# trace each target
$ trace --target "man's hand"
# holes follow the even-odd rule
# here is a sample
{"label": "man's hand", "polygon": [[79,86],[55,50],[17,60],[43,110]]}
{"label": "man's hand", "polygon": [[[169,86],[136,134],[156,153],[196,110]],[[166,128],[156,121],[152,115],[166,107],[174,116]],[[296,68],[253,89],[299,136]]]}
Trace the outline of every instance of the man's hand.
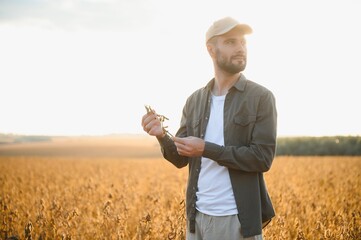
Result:
{"label": "man's hand", "polygon": [[142,125],[144,131],[148,133],[149,135],[154,136],[161,138],[165,136],[164,129],[163,131],[162,125],[160,121],[157,117],[157,114],[154,112],[149,112],[143,116],[141,125]]}
{"label": "man's hand", "polygon": [[202,156],[204,149],[205,145],[205,141],[202,139],[196,137],[190,136],[188,137],[182,138],[174,137],[172,138],[177,148],[178,154],[183,156],[192,157],[197,157]]}

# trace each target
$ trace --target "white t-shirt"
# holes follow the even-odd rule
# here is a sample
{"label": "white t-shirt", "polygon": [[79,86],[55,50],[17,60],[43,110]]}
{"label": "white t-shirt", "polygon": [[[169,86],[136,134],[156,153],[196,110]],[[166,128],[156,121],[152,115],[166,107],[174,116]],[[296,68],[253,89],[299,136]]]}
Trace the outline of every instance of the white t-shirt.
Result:
{"label": "white t-shirt", "polygon": [[[213,216],[224,216],[233,215],[238,213],[230,180],[228,168],[221,166],[216,162],[210,159],[202,157],[201,162],[201,169],[198,184],[196,207],[199,212]],[[224,108],[225,96],[216,96],[212,95],[211,109],[210,116],[205,135],[205,141],[211,142],[220,145],[224,145],[223,115]]]}

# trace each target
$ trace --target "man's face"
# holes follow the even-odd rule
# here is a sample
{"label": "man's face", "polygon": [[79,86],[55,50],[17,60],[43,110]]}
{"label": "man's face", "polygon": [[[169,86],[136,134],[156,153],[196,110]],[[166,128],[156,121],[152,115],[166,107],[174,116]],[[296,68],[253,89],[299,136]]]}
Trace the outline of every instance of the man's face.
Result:
{"label": "man's face", "polygon": [[247,61],[247,56],[246,41],[243,34],[242,34],[237,30],[234,29],[229,32],[223,35],[217,37],[215,44],[215,53],[216,63],[220,69],[226,72],[231,74],[235,74],[241,72],[245,69]]}

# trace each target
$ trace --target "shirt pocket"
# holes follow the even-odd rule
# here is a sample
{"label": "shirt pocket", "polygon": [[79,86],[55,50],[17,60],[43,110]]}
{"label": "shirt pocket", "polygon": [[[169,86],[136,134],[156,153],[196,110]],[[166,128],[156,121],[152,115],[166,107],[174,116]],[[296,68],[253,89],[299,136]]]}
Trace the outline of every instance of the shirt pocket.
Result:
{"label": "shirt pocket", "polygon": [[201,120],[199,119],[194,119],[188,122],[187,123],[187,136],[192,136],[199,137],[200,132],[199,127]]}
{"label": "shirt pocket", "polygon": [[256,120],[257,116],[253,115],[239,115],[234,117],[234,125],[235,127],[233,132],[232,130],[232,139],[236,142],[232,142],[240,146],[245,145],[249,146],[252,140],[252,135]]}
{"label": "shirt pocket", "polygon": [[237,125],[241,125],[239,126],[245,127],[249,125],[250,123],[254,123],[256,120],[256,116],[252,115],[243,115],[239,116],[235,116],[234,119],[234,123]]}

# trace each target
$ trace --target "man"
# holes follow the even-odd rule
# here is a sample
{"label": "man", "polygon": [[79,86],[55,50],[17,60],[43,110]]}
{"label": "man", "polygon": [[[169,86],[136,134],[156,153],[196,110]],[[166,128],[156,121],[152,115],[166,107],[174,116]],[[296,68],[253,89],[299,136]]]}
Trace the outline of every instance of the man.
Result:
{"label": "man", "polygon": [[275,155],[277,115],[274,96],[268,89],[247,79],[241,72],[246,68],[247,54],[245,35],[252,32],[251,27],[245,24],[241,24],[228,16],[213,23],[206,34],[206,44],[209,54],[213,61],[215,77],[204,87],[194,92],[187,100],[183,110],[180,127],[175,137],[170,137],[164,130],[154,111],[143,116],[142,121],[143,128],[149,135],[156,136],[160,144],[164,158],[179,168],[189,165],[189,175],[186,198],[187,226],[187,240],[212,239],[216,240],[251,239],[262,239],[262,227],[269,223],[275,213],[265,185],[263,173],[269,170]]}

